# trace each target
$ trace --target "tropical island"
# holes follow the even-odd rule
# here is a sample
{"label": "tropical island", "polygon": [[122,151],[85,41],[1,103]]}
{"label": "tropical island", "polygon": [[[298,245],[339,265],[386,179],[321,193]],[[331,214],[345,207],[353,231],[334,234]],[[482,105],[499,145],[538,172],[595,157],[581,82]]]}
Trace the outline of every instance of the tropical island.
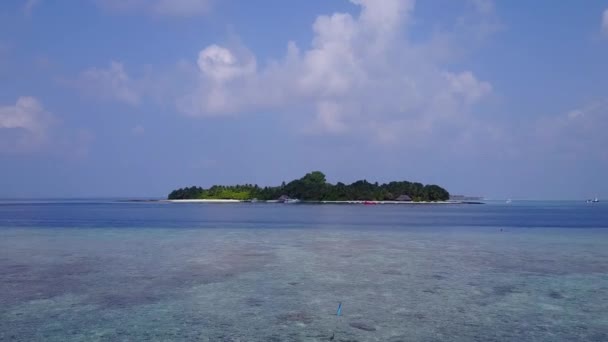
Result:
{"label": "tropical island", "polygon": [[449,192],[437,185],[425,185],[417,182],[401,181],[393,181],[385,184],[371,183],[366,180],[360,180],[350,184],[346,184],[339,182],[335,184],[328,183],[324,174],[318,170],[307,174],[301,178],[287,183],[283,182],[280,186],[268,187],[261,187],[252,184],[225,186],[215,185],[207,189],[195,186],[177,189],[168,194],[168,200],[226,200],[249,201],[276,201],[283,202],[294,200],[312,202],[370,201],[428,202],[447,201],[450,197]]}

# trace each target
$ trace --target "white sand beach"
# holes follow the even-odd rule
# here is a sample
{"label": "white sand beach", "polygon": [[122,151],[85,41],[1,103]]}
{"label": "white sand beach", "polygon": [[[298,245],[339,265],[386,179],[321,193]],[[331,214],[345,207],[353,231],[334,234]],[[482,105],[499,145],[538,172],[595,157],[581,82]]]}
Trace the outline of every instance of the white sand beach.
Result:
{"label": "white sand beach", "polygon": [[168,202],[175,203],[239,203],[244,201],[232,199],[181,199],[179,200],[167,200]]}
{"label": "white sand beach", "polygon": [[[354,201],[303,201],[300,203],[319,204],[401,204],[399,205],[409,204],[413,205],[420,204],[462,204],[466,202],[460,201],[422,201],[418,202],[410,201],[368,201],[356,200]],[[165,200],[166,202],[177,203],[243,203],[248,201],[232,199],[179,199],[177,200]],[[270,200],[268,201],[260,201],[256,203],[277,203],[280,201],[274,200]]]}

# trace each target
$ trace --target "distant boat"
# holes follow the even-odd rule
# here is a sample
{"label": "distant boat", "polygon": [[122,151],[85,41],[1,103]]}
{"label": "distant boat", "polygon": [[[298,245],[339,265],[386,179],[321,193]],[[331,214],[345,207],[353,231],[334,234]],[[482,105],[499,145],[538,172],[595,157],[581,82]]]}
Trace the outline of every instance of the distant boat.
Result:
{"label": "distant boat", "polygon": [[282,203],[287,204],[291,204],[298,203],[301,201],[298,199],[287,199],[282,202]]}
{"label": "distant boat", "polygon": [[506,202],[508,204],[512,203],[512,200],[511,199],[507,199]]}
{"label": "distant boat", "polygon": [[597,195],[594,199],[590,199],[586,200],[586,203],[597,203],[599,202],[599,198],[598,200]]}

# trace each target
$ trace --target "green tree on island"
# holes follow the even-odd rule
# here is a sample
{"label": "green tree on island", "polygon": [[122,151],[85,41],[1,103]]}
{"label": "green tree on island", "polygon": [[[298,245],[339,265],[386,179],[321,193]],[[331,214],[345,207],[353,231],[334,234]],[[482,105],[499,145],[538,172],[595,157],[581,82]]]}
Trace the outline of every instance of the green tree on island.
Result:
{"label": "green tree on island", "polygon": [[243,185],[223,186],[215,185],[207,189],[195,186],[174,190],[168,195],[168,199],[225,199],[248,200],[254,199],[265,200],[275,200],[284,195],[305,201],[340,201],[363,200],[396,200],[401,196],[406,195],[414,201],[443,201],[449,199],[449,193],[443,188],[437,185],[424,185],[420,183],[404,181],[394,181],[386,184],[370,183],[366,180],[360,180],[348,185],[340,182],[334,185],[327,182],[325,175],[319,171],[313,171],[300,178],[287,183],[283,182],[280,186],[262,188],[257,185],[247,184]]}

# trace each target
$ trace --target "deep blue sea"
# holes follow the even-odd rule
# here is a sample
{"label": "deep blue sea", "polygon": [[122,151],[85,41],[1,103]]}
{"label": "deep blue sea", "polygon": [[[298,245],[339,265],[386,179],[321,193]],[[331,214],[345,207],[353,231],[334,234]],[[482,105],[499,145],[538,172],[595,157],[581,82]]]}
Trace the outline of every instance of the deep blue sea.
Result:
{"label": "deep blue sea", "polygon": [[[377,205],[190,204],[159,202],[128,202],[117,200],[1,200],[0,205],[0,341],[474,341],[608,341],[608,202],[590,204],[579,201],[536,201],[490,202],[479,205]],[[342,303],[341,315],[336,315],[337,304]]]}

